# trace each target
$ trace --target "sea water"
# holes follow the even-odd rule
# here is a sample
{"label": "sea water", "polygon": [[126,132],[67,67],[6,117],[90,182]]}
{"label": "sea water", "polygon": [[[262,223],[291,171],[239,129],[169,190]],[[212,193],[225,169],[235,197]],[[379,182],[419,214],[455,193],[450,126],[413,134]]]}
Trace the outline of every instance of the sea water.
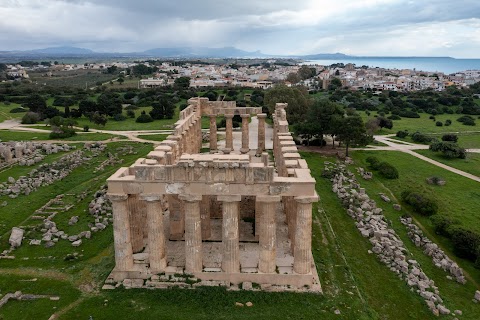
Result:
{"label": "sea water", "polygon": [[378,68],[399,69],[414,69],[418,71],[443,72],[443,73],[450,74],[468,70],[480,70],[480,59],[458,59],[447,57],[349,57],[342,59],[329,59],[305,61],[304,64],[308,64],[329,65],[337,63],[352,63],[359,67],[365,65],[371,68],[380,67]]}

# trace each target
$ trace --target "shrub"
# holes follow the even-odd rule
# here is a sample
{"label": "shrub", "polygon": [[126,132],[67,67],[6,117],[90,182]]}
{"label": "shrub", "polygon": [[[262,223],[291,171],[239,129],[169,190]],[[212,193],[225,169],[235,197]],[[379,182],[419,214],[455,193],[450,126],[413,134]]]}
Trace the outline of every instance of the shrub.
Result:
{"label": "shrub", "polygon": [[125,110],[137,110],[139,107],[135,105],[129,105],[125,107]]}
{"label": "shrub", "polygon": [[83,127],[83,131],[85,132],[89,132],[89,127],[90,126],[86,125]]}
{"label": "shrub", "polygon": [[478,256],[478,249],[480,245],[480,236],[478,233],[465,229],[461,227],[453,227],[451,233],[451,237],[454,247],[454,251],[457,256],[468,259],[472,261],[476,260]]}
{"label": "shrub", "polygon": [[135,118],[135,112],[132,110],[127,110],[126,114],[128,118]]}
{"label": "shrub", "polygon": [[376,170],[378,169],[378,166],[380,163],[379,159],[375,157],[371,156],[366,158],[366,162],[368,163],[370,168]]}
{"label": "shrub", "polygon": [[466,125],[470,126],[474,126],[476,125],[473,117],[469,116],[463,116],[459,118],[456,120]]}
{"label": "shrub", "polygon": [[441,121],[437,121],[436,124],[436,126],[440,127],[444,125],[443,124]]}
{"label": "shrub", "polygon": [[152,122],[154,121],[152,117],[148,114],[145,113],[145,111],[142,111],[141,115],[136,119],[136,122],[139,123],[147,123]]}
{"label": "shrub", "polygon": [[417,131],[418,132],[413,133],[412,135],[412,139],[414,142],[421,143],[430,143],[432,140],[432,138],[424,134]]}
{"label": "shrub", "polygon": [[380,174],[384,177],[388,179],[397,179],[399,176],[398,170],[392,165],[386,162],[382,162],[378,164],[378,170]]}
{"label": "shrub", "polygon": [[440,215],[435,215],[430,217],[430,219],[433,225],[434,231],[438,234],[447,237],[451,237],[452,226],[458,224],[458,221],[456,221],[448,217],[438,214]]}
{"label": "shrub", "polygon": [[123,121],[127,119],[126,116],[120,113],[119,114],[115,114],[113,118],[116,121]]}
{"label": "shrub", "polygon": [[408,131],[398,131],[396,134],[396,136],[400,138],[404,138],[408,136],[409,135]]}
{"label": "shrub", "polygon": [[429,198],[424,195],[408,190],[406,190],[401,193],[401,200],[413,207],[413,210],[418,213],[425,216],[430,216],[436,214],[438,210],[438,206],[435,200]]}
{"label": "shrub", "polygon": [[429,149],[432,151],[436,152],[440,152],[442,153],[444,157],[452,159],[455,158],[465,159],[466,157],[466,150],[457,145],[456,143],[448,141],[435,141],[430,145]]}
{"label": "shrub", "polygon": [[41,118],[39,114],[34,112],[27,112],[22,118],[21,123],[24,124],[36,124]]}
{"label": "shrub", "polygon": [[456,143],[458,140],[458,136],[454,134],[444,134],[441,139],[443,141],[448,141]]}
{"label": "shrub", "polygon": [[435,121],[436,120],[435,116],[432,115],[428,118]]}
{"label": "shrub", "polygon": [[61,127],[55,127],[53,131],[50,133],[49,138],[52,139],[56,139],[61,138],[59,139],[71,137],[75,135],[76,135],[76,133],[74,129],[63,126]]}
{"label": "shrub", "polygon": [[26,112],[29,110],[22,107],[18,107],[13,109],[12,110],[11,108],[10,113],[21,113]]}
{"label": "shrub", "polygon": [[447,119],[445,122],[445,126],[450,126],[452,122],[451,120]]}
{"label": "shrub", "polygon": [[399,116],[407,118],[420,118],[420,116],[417,112],[413,111],[405,110],[401,110],[398,114]]}
{"label": "shrub", "polygon": [[397,115],[394,114],[388,117],[387,118],[387,119],[394,120],[401,120],[401,117]]}

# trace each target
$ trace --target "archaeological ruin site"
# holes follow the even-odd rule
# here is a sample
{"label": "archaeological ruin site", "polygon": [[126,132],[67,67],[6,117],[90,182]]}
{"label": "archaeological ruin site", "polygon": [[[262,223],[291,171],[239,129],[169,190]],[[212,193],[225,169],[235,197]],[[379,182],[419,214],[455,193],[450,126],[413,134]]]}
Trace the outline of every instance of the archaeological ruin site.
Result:
{"label": "archaeological ruin site", "polygon": [[[299,291],[322,292],[311,251],[312,204],[319,200],[315,190],[315,182],[305,160],[301,159],[289,130],[285,112],[286,104],[277,104],[273,116],[273,128],[266,128],[266,114],[261,113],[261,108],[236,107],[235,102],[211,101],[206,98],[191,98],[187,108],[182,111],[172,134],[144,158],[140,158],[130,167],[122,168],[108,179],[108,195],[113,207],[115,266],[105,285],[111,288],[121,283],[126,287],[167,288],[171,286],[201,285],[214,286],[219,285],[277,291]],[[209,148],[202,149],[202,117],[210,117]],[[217,118],[226,120],[225,139],[217,140]],[[233,116],[241,116],[241,131],[233,130]]]}

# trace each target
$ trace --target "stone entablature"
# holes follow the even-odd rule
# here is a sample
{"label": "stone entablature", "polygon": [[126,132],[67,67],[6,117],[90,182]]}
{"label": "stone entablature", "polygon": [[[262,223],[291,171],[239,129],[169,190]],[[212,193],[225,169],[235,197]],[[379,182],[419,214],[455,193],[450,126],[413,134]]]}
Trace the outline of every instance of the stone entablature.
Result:
{"label": "stone entablature", "polygon": [[[319,200],[315,190],[315,182],[306,163],[300,156],[288,128],[285,110],[286,104],[277,104],[274,116],[273,145],[274,162],[269,162],[269,154],[265,152],[266,115],[261,113],[261,108],[236,108],[234,102],[211,102],[204,98],[191,98],[187,108],[181,112],[172,134],[144,158],[137,160],[130,168],[121,168],[108,179],[108,192],[113,204],[116,267],[110,276],[117,281],[128,279],[148,279],[153,275],[168,273],[174,270],[191,274],[204,281],[251,282],[300,288],[306,287],[318,292],[320,288],[311,250],[312,203]],[[199,153],[202,146],[201,115],[210,117],[210,153]],[[232,117],[237,114],[242,117],[241,149],[234,150],[232,130]],[[226,116],[225,148],[219,151],[216,136],[216,116]],[[249,149],[249,121],[252,116],[258,117],[258,149]],[[180,243],[184,248],[180,253],[175,249]]]}

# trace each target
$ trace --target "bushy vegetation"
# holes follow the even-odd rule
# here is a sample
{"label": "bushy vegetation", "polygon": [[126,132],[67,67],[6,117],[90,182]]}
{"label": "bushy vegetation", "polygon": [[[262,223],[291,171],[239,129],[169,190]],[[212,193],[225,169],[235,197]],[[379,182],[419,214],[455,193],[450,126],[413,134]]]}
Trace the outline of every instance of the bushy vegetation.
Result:
{"label": "bushy vegetation", "polygon": [[398,131],[396,134],[397,137],[401,138],[405,138],[409,135],[408,131]]}
{"label": "bushy vegetation", "polygon": [[476,124],[474,118],[471,116],[466,115],[457,119],[457,121],[463,123],[465,125],[471,126],[475,126]]}
{"label": "bushy vegetation", "polygon": [[441,152],[444,157],[452,159],[455,158],[465,159],[467,154],[465,149],[458,146],[455,142],[447,141],[435,141],[430,145],[429,149],[432,151],[437,152]]}
{"label": "bushy vegetation", "polygon": [[411,137],[414,142],[421,143],[430,143],[433,139],[433,138],[417,131],[418,132],[413,133]]}
{"label": "bushy vegetation", "polygon": [[441,139],[443,141],[447,141],[456,143],[458,140],[458,136],[455,134],[444,134]]}
{"label": "bushy vegetation", "polygon": [[398,171],[394,166],[387,162],[381,161],[378,158],[374,157],[367,157],[365,161],[369,164],[369,168],[373,170],[377,170],[382,177],[389,179],[398,179],[399,175]]}
{"label": "bushy vegetation", "polygon": [[438,210],[438,206],[435,200],[431,199],[428,197],[420,193],[409,190],[406,190],[401,193],[401,197],[402,201],[410,205],[414,211],[422,215],[426,216],[430,216],[436,214]]}
{"label": "bushy vegetation", "polygon": [[153,122],[154,120],[151,116],[144,111],[143,110],[141,114],[136,120],[136,122],[139,123],[144,123]]}

